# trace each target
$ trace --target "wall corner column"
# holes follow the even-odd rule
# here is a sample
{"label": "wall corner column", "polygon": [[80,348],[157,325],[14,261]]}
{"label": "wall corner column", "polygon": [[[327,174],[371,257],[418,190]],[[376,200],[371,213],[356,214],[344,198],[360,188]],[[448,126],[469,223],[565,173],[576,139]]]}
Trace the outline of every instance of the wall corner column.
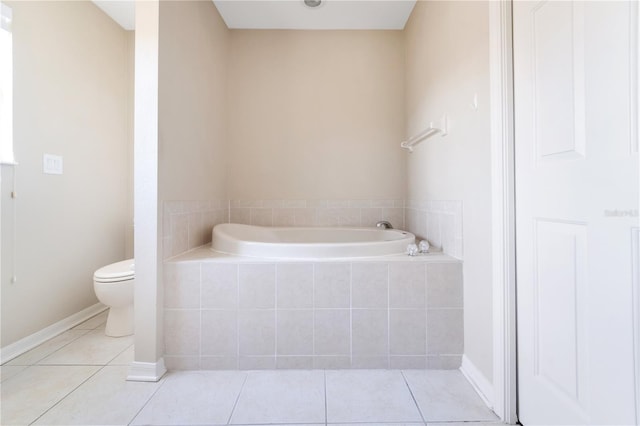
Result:
{"label": "wall corner column", "polygon": [[160,5],[158,0],[136,1],[134,118],[134,213],[135,235],[134,247],[136,276],[134,303],[135,309],[135,350],[134,361],[130,369],[128,380],[143,381],[158,381],[166,372],[163,359],[163,339],[162,314],[163,298],[161,282],[162,274],[162,240],[159,234],[161,221],[160,215],[158,179],[159,157],[158,121],[159,20],[159,11]]}

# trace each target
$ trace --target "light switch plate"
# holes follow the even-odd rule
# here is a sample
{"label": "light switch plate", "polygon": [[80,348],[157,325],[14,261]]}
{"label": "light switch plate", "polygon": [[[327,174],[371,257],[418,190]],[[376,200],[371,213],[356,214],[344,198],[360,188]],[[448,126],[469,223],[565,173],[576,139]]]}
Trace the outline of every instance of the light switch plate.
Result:
{"label": "light switch plate", "polygon": [[43,173],[48,174],[55,174],[59,175],[63,174],[63,157],[61,156],[49,154],[43,154]]}

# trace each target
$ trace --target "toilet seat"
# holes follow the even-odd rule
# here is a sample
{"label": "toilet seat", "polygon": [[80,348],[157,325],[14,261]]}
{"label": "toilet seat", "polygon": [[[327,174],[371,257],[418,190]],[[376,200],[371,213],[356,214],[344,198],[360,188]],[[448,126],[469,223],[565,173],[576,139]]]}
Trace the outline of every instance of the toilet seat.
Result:
{"label": "toilet seat", "polygon": [[135,266],[133,258],[126,260],[111,264],[97,270],[94,274],[94,281],[100,283],[112,283],[133,280],[135,277]]}

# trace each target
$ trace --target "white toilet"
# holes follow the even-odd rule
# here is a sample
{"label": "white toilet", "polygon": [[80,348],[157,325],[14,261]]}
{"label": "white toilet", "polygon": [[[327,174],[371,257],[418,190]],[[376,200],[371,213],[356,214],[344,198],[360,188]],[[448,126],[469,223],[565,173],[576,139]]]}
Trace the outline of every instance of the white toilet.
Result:
{"label": "white toilet", "polygon": [[127,336],[133,334],[134,316],[133,308],[135,275],[134,268],[134,259],[130,259],[105,266],[97,270],[94,274],[94,291],[99,301],[110,308],[106,324],[105,335],[113,337],[118,337]]}

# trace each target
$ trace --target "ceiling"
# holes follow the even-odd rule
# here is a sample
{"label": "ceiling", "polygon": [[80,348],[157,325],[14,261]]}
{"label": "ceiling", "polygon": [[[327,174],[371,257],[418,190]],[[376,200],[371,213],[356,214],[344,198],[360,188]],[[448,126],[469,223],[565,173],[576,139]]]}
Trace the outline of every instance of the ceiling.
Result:
{"label": "ceiling", "polygon": [[102,10],[121,26],[126,30],[131,30],[135,29],[135,1],[133,0],[118,1],[108,0],[94,0],[92,2]]}
{"label": "ceiling", "polygon": [[[302,0],[213,0],[227,26],[232,29],[298,29],[321,30],[356,30],[371,29],[378,30],[403,29],[416,2],[415,0],[324,0],[320,6],[315,8],[307,7]],[[108,0],[93,0],[93,2],[126,30],[133,30],[135,26],[135,0],[118,1]]]}
{"label": "ceiling", "polygon": [[232,29],[312,29],[316,30],[329,29],[403,29],[416,1],[394,0],[324,0],[320,6],[315,8],[307,7],[302,0],[282,0],[278,1],[268,0],[213,0],[228,27]]}

